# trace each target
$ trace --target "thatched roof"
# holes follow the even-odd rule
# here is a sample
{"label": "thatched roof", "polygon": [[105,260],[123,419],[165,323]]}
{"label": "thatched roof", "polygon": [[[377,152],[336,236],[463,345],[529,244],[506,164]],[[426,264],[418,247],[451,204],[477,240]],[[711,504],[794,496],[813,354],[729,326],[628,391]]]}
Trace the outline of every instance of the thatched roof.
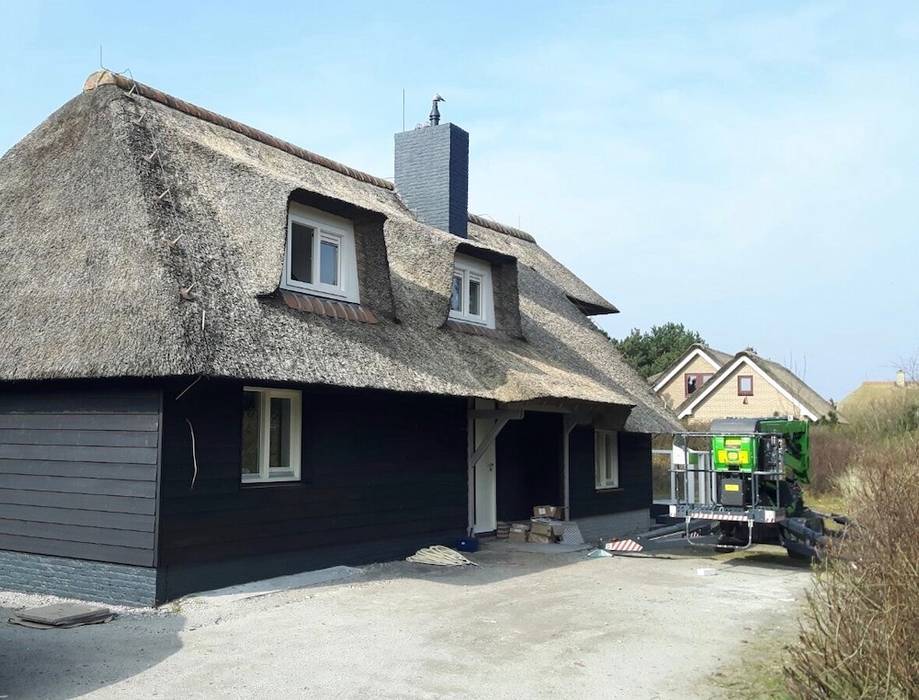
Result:
{"label": "thatched roof", "polygon": [[[387,182],[340,165],[204,111],[142,86],[107,76],[92,76],[89,88],[66,104],[0,159],[0,344],[0,380],[106,377],[209,376],[261,381],[284,381],[488,398],[504,402],[550,399],[634,407],[626,425],[632,430],[669,431],[678,425],[670,412],[581,311],[616,311],[614,307],[541,249],[527,233],[471,216],[468,240],[425,226],[413,218]],[[283,264],[288,202],[293,199],[353,217],[360,247],[357,255],[367,323],[293,308],[277,292]],[[446,324],[453,259],[458,248],[493,260],[499,330],[487,335],[463,333]]]}
{"label": "thatched roof", "polygon": [[914,405],[919,404],[919,382],[911,381],[904,381],[901,385],[894,381],[864,381],[861,385],[843,398],[839,403],[839,410],[848,418],[863,418],[883,412],[899,404],[908,405]]}

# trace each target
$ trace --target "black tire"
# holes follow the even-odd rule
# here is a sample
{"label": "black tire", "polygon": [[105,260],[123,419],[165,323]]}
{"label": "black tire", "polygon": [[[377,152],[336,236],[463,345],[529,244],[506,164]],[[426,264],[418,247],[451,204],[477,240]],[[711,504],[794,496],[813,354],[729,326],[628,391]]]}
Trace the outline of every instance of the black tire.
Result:
{"label": "black tire", "polygon": [[786,547],[786,551],[789,557],[790,558],[797,561],[802,561],[813,562],[815,557],[803,554],[799,552],[791,550]]}

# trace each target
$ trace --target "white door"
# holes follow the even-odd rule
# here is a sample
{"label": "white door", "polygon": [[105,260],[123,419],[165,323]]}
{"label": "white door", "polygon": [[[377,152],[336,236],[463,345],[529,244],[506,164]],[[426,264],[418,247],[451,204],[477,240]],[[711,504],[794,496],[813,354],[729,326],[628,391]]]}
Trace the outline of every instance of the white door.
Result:
{"label": "white door", "polygon": [[[475,519],[474,532],[479,533],[495,531],[497,526],[496,511],[496,459],[495,444],[494,440],[475,466]],[[483,438],[488,435],[495,423],[495,419],[475,419],[474,424],[474,444],[476,449],[481,445]],[[478,399],[475,404],[477,409],[493,410],[495,406],[493,401]]]}

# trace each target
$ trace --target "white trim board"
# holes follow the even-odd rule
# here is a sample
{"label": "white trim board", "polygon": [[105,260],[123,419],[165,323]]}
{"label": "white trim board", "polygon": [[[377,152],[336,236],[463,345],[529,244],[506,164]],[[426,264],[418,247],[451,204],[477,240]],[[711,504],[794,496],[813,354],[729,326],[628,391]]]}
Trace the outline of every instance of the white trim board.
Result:
{"label": "white trim board", "polygon": [[678,418],[683,418],[691,415],[694,408],[699,404],[739,368],[743,365],[747,365],[769,384],[792,403],[800,409],[802,416],[816,422],[818,418],[797,399],[795,399],[792,395],[765,372],[750,358],[746,356],[741,356],[735,360],[719,378],[714,378],[705,383],[695,399],[691,402],[679,413]]}
{"label": "white trim board", "polygon": [[657,392],[679,373],[693,358],[700,357],[710,363],[716,372],[720,369],[722,365],[718,364],[710,355],[698,347],[687,353],[683,360],[678,363],[674,369],[656,383],[653,387],[653,391]]}

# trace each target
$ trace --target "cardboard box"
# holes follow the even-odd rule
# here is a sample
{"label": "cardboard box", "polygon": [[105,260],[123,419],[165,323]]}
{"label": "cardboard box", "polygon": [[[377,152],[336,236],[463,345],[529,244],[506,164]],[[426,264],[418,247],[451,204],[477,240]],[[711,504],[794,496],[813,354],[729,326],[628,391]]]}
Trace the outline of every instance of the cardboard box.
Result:
{"label": "cardboard box", "polygon": [[530,530],[531,533],[538,535],[550,537],[554,535],[552,520],[544,519],[535,519],[531,519]]}
{"label": "cardboard box", "polygon": [[554,542],[554,537],[550,536],[542,535],[530,532],[528,536],[528,542],[532,543],[543,544],[548,544]]}
{"label": "cardboard box", "polygon": [[511,529],[508,534],[508,542],[523,543],[527,542],[528,533],[527,530]]}
{"label": "cardboard box", "polygon": [[562,508],[558,506],[544,505],[533,506],[533,513],[534,517],[541,517],[553,519],[562,519]]}

